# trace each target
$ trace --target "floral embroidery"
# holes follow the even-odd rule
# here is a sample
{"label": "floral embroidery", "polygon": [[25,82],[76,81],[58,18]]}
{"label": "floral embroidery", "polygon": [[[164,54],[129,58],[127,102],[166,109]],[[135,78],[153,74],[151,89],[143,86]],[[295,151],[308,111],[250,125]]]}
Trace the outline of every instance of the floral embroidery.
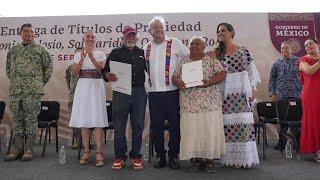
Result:
{"label": "floral embroidery", "polygon": [[[221,94],[219,85],[212,85],[212,86],[205,88],[194,87],[185,89],[186,90],[180,90],[180,106],[181,112],[191,112],[195,113],[202,112],[206,112],[218,109],[220,109],[222,105]],[[217,73],[223,71],[224,69],[222,65],[218,60],[214,60],[208,57],[205,57],[202,62],[203,66],[203,75],[204,79],[208,79]],[[177,75],[181,77],[181,72],[182,64],[184,64],[192,61],[188,59],[184,59],[179,62],[173,75]]]}

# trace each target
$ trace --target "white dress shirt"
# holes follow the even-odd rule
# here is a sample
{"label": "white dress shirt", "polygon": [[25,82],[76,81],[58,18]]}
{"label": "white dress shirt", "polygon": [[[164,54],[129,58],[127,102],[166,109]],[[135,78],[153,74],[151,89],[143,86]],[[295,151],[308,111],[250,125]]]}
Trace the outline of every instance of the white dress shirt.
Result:
{"label": "white dress shirt", "polygon": [[[170,38],[166,36],[164,41],[160,44],[159,45],[151,41],[151,49],[149,59],[150,69],[150,73],[151,87],[149,88],[149,92],[162,92],[176,90],[177,88],[176,86],[172,84],[172,76],[176,67],[177,63],[180,59],[181,58],[188,57],[189,55],[189,51],[187,47],[181,43],[181,41],[175,38]],[[170,65],[169,76],[169,80],[170,84],[166,86],[165,76],[165,72],[166,56],[167,42],[171,39],[172,39],[171,52]],[[144,48],[145,54],[146,57],[146,53],[148,45],[148,44],[146,44]]]}

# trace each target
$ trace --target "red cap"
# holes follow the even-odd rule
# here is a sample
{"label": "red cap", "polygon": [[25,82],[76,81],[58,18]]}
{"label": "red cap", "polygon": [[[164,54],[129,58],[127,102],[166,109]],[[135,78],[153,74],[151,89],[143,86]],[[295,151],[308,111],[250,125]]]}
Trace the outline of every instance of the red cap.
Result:
{"label": "red cap", "polygon": [[131,33],[137,34],[137,31],[133,28],[129,26],[125,26],[122,32],[123,35],[126,36],[127,36]]}

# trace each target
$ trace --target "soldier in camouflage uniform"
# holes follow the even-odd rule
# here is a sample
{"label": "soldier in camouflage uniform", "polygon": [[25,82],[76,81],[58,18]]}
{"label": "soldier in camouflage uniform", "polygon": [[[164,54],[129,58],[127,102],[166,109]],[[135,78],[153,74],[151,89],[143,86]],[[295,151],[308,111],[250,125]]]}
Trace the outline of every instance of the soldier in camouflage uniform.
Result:
{"label": "soldier in camouflage uniform", "polygon": [[[78,75],[74,75],[72,72],[72,68],[73,64],[72,64],[66,69],[66,73],[65,77],[69,91],[68,102],[68,110],[71,114],[72,108],[74,95],[77,83],[79,78]],[[74,140],[75,140],[72,146],[72,149],[76,149],[79,148],[80,144],[79,144],[80,139],[79,139],[81,135],[81,132],[79,128],[73,128],[73,132]],[[75,54],[82,51],[82,48],[78,48],[75,50]]]}
{"label": "soldier in camouflage uniform", "polygon": [[44,85],[48,82],[52,72],[52,61],[50,55],[44,46],[39,45],[34,42],[35,33],[31,24],[25,24],[21,26],[20,35],[23,43],[13,47],[7,54],[6,69],[6,73],[10,82],[10,104],[13,116],[13,122],[14,142],[13,147],[9,154],[5,157],[5,161],[15,160],[21,158],[22,161],[28,161],[33,159],[33,145],[38,127],[37,117],[40,112],[40,105],[44,90]]}

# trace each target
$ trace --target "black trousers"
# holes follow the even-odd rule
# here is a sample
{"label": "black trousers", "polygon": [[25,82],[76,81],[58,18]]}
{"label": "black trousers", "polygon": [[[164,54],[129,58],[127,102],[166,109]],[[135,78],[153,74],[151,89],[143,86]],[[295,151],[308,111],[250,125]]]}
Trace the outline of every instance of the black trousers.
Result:
{"label": "black trousers", "polygon": [[151,126],[152,136],[156,152],[158,157],[164,158],[167,151],[165,150],[164,145],[164,123],[166,119],[169,123],[169,131],[170,137],[168,145],[169,146],[169,150],[168,154],[169,158],[178,158],[179,151],[180,145],[180,120],[179,93],[178,89],[173,91],[161,92],[149,92],[149,105]]}
{"label": "black trousers", "polygon": [[[282,147],[283,149],[286,143],[286,139],[287,140],[285,136],[284,138],[282,134],[286,133],[288,130],[289,126],[286,124],[280,124],[279,139],[278,146],[282,145]],[[291,131],[299,140],[300,134],[300,129],[299,127],[295,127],[291,129]],[[285,99],[289,101],[289,100],[294,101],[300,99],[299,97],[284,97],[279,100],[283,100]]]}

